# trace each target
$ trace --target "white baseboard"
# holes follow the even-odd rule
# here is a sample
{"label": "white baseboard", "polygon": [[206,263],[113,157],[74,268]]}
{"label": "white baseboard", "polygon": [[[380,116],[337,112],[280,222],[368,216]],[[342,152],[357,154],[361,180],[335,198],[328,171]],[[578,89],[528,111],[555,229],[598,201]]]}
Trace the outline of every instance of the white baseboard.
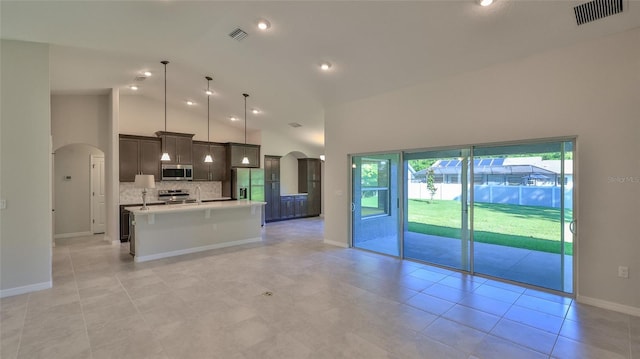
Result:
{"label": "white baseboard", "polygon": [[340,242],[333,241],[325,239],[324,238],[324,243],[330,245],[336,246],[344,248],[349,248],[348,244]]}
{"label": "white baseboard", "polygon": [[621,304],[600,299],[582,296],[578,295],[575,300],[580,303],[594,306],[609,310],[640,317],[640,308]]}
{"label": "white baseboard", "polygon": [[25,286],[0,290],[0,298],[3,298],[23,294],[43,290],[52,288],[52,281],[47,281],[49,282],[44,282]]}
{"label": "white baseboard", "polygon": [[90,236],[94,234],[89,231],[85,231],[87,232],[80,232],[68,233],[58,234],[54,235],[54,239],[69,238],[77,237]]}
{"label": "white baseboard", "polygon": [[187,254],[199,252],[209,250],[222,248],[244,244],[253,243],[262,241],[261,237],[247,239],[234,241],[230,242],[218,243],[205,246],[173,251],[143,256],[135,256],[134,258],[135,262],[142,262],[170,257]]}

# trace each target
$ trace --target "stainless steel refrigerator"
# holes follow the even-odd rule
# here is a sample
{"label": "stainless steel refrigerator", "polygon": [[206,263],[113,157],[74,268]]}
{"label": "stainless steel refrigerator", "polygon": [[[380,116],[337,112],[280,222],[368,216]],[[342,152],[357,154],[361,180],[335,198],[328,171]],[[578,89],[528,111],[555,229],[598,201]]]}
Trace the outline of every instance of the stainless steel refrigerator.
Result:
{"label": "stainless steel refrigerator", "polygon": [[[265,200],[264,187],[264,170],[257,168],[232,168],[231,187],[232,198],[238,200],[248,200],[264,202]],[[261,217],[262,215],[261,223],[264,227],[265,221],[265,212],[263,207],[261,211]]]}
{"label": "stainless steel refrigerator", "polygon": [[264,202],[265,197],[264,194],[264,170],[257,168],[232,168],[232,189],[232,199],[246,199],[254,201],[260,201]]}

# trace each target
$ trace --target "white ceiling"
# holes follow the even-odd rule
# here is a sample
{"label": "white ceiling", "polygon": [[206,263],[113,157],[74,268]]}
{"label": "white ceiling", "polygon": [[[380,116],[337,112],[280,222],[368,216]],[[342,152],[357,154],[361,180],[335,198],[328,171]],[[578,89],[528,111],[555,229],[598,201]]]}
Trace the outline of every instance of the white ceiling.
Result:
{"label": "white ceiling", "polygon": [[[133,93],[128,87],[142,70],[150,70],[155,74],[140,84],[138,95],[163,100],[162,60],[168,60],[168,99],[170,103],[187,108],[183,101],[190,98],[199,104],[188,110],[206,112],[205,75],[211,75],[216,93],[212,98],[213,118],[230,124],[229,116],[243,117],[243,92],[249,93],[248,108],[256,107],[264,112],[259,115],[248,114],[248,128],[253,129],[270,129],[295,136],[311,145],[324,145],[323,120],[325,107],[389,91],[398,88],[480,68],[640,26],[640,1],[626,1],[624,13],[577,27],[572,9],[580,1],[499,0],[491,7],[482,7],[472,0],[413,1],[267,1],[245,2],[162,0],[138,1],[2,1],[0,5],[0,32],[1,38],[51,43],[51,88],[54,93],[93,93],[116,87],[126,94]],[[227,34],[239,26],[250,35],[240,43]],[[255,26],[260,17],[268,19],[273,25],[268,32],[260,32]],[[331,71],[324,73],[317,67],[322,60],[333,63]],[[304,126],[293,130],[288,124],[296,121]]]}

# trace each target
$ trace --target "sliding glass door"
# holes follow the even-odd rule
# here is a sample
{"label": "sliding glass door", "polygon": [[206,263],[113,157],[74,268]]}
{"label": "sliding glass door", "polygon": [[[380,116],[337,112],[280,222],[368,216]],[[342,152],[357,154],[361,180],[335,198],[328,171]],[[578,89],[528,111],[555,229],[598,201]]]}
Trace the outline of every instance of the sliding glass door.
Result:
{"label": "sliding glass door", "polygon": [[351,160],[352,170],[352,246],[359,248],[395,256],[400,256],[400,220],[399,195],[401,188],[400,173],[399,169],[400,153],[391,154],[375,154],[363,156],[353,156]]}
{"label": "sliding glass door", "polygon": [[573,247],[575,226],[573,215],[574,194],[573,185],[575,181],[573,167],[574,139],[566,140],[535,141],[504,145],[478,145],[452,149],[352,156],[352,194],[351,242],[354,247],[469,272],[476,273],[572,294],[574,285]]}
{"label": "sliding glass door", "polygon": [[470,151],[466,149],[404,153],[407,176],[406,190],[404,234],[404,258],[417,260],[468,271],[470,267],[469,194],[469,159]]}
{"label": "sliding glass door", "polygon": [[476,146],[473,150],[474,159],[473,172],[473,212],[474,268],[475,272],[564,292],[573,292],[573,238],[570,230],[573,214],[573,168],[572,164],[573,142],[563,141],[499,146]]}

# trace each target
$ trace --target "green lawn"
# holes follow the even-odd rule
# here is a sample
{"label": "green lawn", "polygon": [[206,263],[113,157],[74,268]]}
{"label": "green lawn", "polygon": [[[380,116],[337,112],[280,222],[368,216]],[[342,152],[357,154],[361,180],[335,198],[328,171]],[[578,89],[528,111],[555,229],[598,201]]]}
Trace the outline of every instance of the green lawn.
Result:
{"label": "green lawn", "polygon": [[[553,253],[560,253],[560,210],[555,208],[501,204],[476,203],[474,207],[474,238],[476,242],[496,244]],[[409,200],[408,207],[409,230],[415,232],[459,239],[461,237],[460,230],[461,217],[460,212],[460,203],[456,201],[438,200],[429,201],[417,200]],[[569,255],[573,254],[573,248],[572,243],[565,243],[565,253]],[[571,217],[571,211],[566,211],[566,216]]]}

